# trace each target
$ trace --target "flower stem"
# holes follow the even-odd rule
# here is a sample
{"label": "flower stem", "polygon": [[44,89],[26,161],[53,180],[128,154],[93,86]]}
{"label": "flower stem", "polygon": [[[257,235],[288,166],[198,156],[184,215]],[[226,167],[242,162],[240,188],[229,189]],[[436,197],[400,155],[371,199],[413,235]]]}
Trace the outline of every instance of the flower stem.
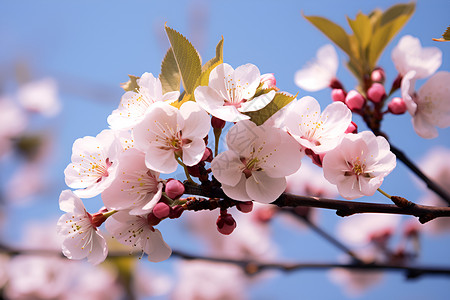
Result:
{"label": "flower stem", "polygon": [[188,171],[187,167],[182,161],[180,157],[176,153],[175,155],[176,159],[179,164],[183,167],[187,180],[191,183],[195,184],[195,183],[191,177]]}
{"label": "flower stem", "polygon": [[110,211],[109,211],[105,213],[103,213],[103,216],[107,218],[114,214],[118,212],[117,210],[112,210]]}
{"label": "flower stem", "polygon": [[391,199],[391,195],[390,195],[385,192],[380,188],[378,188],[377,191],[378,191],[383,195],[388,198]]}
{"label": "flower stem", "polygon": [[223,129],[214,128],[215,144],[214,156],[215,158],[218,154],[219,143],[222,130]]}

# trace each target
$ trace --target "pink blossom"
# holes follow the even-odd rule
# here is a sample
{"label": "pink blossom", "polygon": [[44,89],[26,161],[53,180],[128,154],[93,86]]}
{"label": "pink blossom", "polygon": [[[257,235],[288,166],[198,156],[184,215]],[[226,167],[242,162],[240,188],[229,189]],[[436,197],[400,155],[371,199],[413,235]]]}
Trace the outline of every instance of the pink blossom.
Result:
{"label": "pink blossom", "polygon": [[386,176],[396,167],[396,157],[390,150],[390,146],[385,138],[380,136],[376,137],[372,132],[364,131],[357,134],[346,134],[340,145],[326,154],[323,160],[323,170],[325,178],[331,183],[336,185],[341,196],[347,199],[354,199],[363,196],[372,196],[381,185],[385,176]]}
{"label": "pink blossom", "polygon": [[441,71],[435,74],[424,83],[416,94],[415,90],[415,71],[411,71],[406,74],[403,79],[401,85],[402,97],[410,114],[413,118],[412,120],[415,131],[418,135],[424,138],[434,138],[438,136],[438,132],[436,127],[442,128],[446,128],[450,126],[450,72]]}
{"label": "pink blossom", "polygon": [[210,119],[206,112],[201,109],[195,102],[189,101],[180,106],[180,110],[166,103],[154,103],[145,116],[144,121],[136,126],[133,130],[136,147],[146,153],[145,160],[147,167],[158,172],[165,173],[170,173],[176,171],[178,164],[177,157],[180,157],[185,165],[192,166],[198,163],[203,156],[206,147],[203,138],[208,134],[210,127]]}
{"label": "pink blossom", "polygon": [[8,98],[0,97],[0,157],[1,157],[10,151],[13,145],[11,139],[21,134],[25,130],[28,121],[25,113],[16,105]]}
{"label": "pink blossom", "polygon": [[273,73],[267,73],[260,76],[260,80],[262,84],[262,89],[265,89],[274,88],[278,90],[278,89],[276,86],[276,79]]}
{"label": "pink blossom", "polygon": [[397,45],[393,50],[391,56],[397,70],[401,76],[405,76],[409,71],[415,71],[414,79],[418,79],[427,77],[433,74],[440,66],[442,62],[442,53],[440,49],[436,47],[432,47],[422,48],[420,40],[409,35],[407,35],[402,37]]}
{"label": "pink blossom", "polygon": [[46,116],[53,116],[59,113],[61,109],[61,103],[58,97],[57,84],[55,80],[51,78],[45,78],[39,80],[30,82],[20,87],[17,96],[19,103],[25,108],[31,111],[40,113]]}
{"label": "pink blossom", "polygon": [[101,195],[103,202],[108,209],[120,210],[129,209],[131,214],[148,214],[160,199],[162,194],[163,183],[159,178],[159,173],[147,168],[145,162],[145,153],[135,149],[129,149],[120,156],[120,160],[125,163],[120,164],[117,171],[117,175],[111,185],[103,191]]}
{"label": "pink blossom", "polygon": [[285,125],[289,133],[304,147],[312,150],[317,154],[326,152],[337,146],[340,142],[351,121],[352,114],[346,105],[341,102],[335,102],[331,104],[321,113],[319,103],[312,97],[307,96],[302,98],[294,104],[287,113],[285,120]]}
{"label": "pink blossom", "polygon": [[69,190],[65,190],[61,193],[59,202],[61,210],[67,212],[58,220],[57,227],[57,232],[65,238],[62,245],[63,254],[70,259],[78,260],[87,257],[88,261],[89,262],[95,265],[104,261],[107,255],[108,251],[105,239],[97,229],[91,222],[91,215],[86,211],[81,199],[77,197],[74,193]]}
{"label": "pink blossom", "polygon": [[155,78],[152,74],[145,72],[137,81],[138,87],[138,91],[128,91],[123,95],[120,103],[118,109],[114,110],[108,118],[108,123],[112,129],[129,129],[140,123],[143,119],[147,111],[152,104],[158,102],[166,102],[170,103],[178,99],[179,95],[178,91],[170,92],[163,94],[162,90],[162,86],[159,78]]}
{"label": "pink blossom", "polygon": [[234,122],[250,118],[242,113],[246,112],[256,111],[261,109],[271,102],[276,92],[271,90],[269,93],[254,97],[256,90],[260,83],[260,71],[255,65],[251,64],[242,65],[234,70],[230,65],[223,63],[214,68],[210,73],[208,86],[198,86],[194,92],[195,98],[198,104],[209,113],[214,116],[225,121]]}
{"label": "pink blossom", "polygon": [[335,79],[338,67],[338,57],[335,48],[330,44],[323,46],[317,51],[316,59],[308,63],[305,67],[300,70],[296,72],[294,79],[296,85],[303,89],[307,91],[313,92],[318,91],[327,87],[330,86],[331,82]]}
{"label": "pink blossom", "polygon": [[147,254],[148,256],[148,260],[154,262],[159,262],[168,259],[172,252],[171,248],[165,243],[159,230],[150,225],[146,216],[130,215],[128,211],[119,211],[107,219],[105,225],[107,230],[111,234],[121,243],[126,245],[130,245]]}
{"label": "pink blossom", "polygon": [[226,136],[226,140],[229,150],[223,152],[214,158],[211,164],[211,168],[215,177],[221,184],[226,195],[236,200],[247,201],[252,200],[264,203],[269,203],[275,200],[284,190],[286,186],[286,181],[285,176],[294,173],[300,166],[303,154],[295,140],[283,131],[279,129],[266,126],[257,126],[251,121],[245,120],[239,122],[230,129]]}
{"label": "pink blossom", "polygon": [[66,183],[70,188],[78,189],[75,193],[78,197],[87,198],[93,197],[104,191],[111,184],[115,177],[118,166],[118,159],[119,155],[122,151],[121,145],[114,132],[110,130],[104,130],[95,137],[88,136],[76,140],[73,144],[71,162],[64,171]]}

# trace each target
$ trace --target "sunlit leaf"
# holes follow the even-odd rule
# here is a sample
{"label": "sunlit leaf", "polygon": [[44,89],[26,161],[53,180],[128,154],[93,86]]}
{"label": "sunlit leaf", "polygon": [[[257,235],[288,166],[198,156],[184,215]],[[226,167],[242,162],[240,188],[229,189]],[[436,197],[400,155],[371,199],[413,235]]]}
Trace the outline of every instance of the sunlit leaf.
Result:
{"label": "sunlit leaf", "polygon": [[[364,52],[369,44],[370,41],[372,36],[372,24],[369,17],[359,12],[356,17],[355,20],[351,20],[351,19],[347,17],[348,22],[353,31],[355,36],[359,43],[361,51]],[[361,53],[364,54],[360,56],[365,56],[365,53]]]}
{"label": "sunlit leaf", "polygon": [[207,86],[209,83],[209,75],[212,70],[217,66],[223,62],[223,40],[224,42],[223,36],[222,38],[219,42],[216,47],[216,56],[204,64],[202,68],[202,72],[197,83],[197,85]]}
{"label": "sunlit leaf", "polygon": [[171,28],[165,25],[165,29],[170,43],[173,51],[174,57],[181,75],[181,80],[183,84],[184,89],[188,94],[192,94],[196,86],[196,83],[201,73],[201,61],[197,51],[187,39],[183,35]]}
{"label": "sunlit leaf", "polygon": [[296,98],[296,96],[290,95],[281,92],[277,92],[272,101],[266,106],[260,110],[251,112],[244,113],[249,116],[250,116],[251,120],[257,125],[261,125],[273,115],[278,111],[289,103]]}
{"label": "sunlit leaf", "polygon": [[167,52],[162,62],[161,67],[161,72],[159,78],[161,82],[163,93],[180,90],[180,83],[181,77],[176,60],[171,47],[170,47]]}
{"label": "sunlit leaf", "polygon": [[135,76],[131,75],[128,75],[130,79],[130,80],[126,81],[128,82],[122,83],[120,84],[121,88],[122,88],[126,91],[137,91],[139,88],[137,81],[140,77]]}

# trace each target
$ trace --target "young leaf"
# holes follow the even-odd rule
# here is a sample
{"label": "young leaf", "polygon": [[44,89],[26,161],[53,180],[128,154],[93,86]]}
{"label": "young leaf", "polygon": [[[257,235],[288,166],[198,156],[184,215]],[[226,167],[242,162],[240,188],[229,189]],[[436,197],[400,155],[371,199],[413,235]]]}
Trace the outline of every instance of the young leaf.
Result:
{"label": "young leaf", "polygon": [[363,14],[359,12],[356,17],[355,20],[351,20],[351,19],[347,17],[348,22],[353,31],[355,36],[359,43],[362,56],[363,58],[365,55],[365,51],[371,39],[372,35],[372,24],[368,16]]}
{"label": "young leaf", "polygon": [[135,76],[131,75],[128,75],[130,79],[130,80],[126,81],[128,82],[122,83],[120,84],[121,88],[122,88],[126,91],[132,91],[136,92],[139,88],[137,81],[140,77]]}
{"label": "young leaf", "polygon": [[196,83],[201,73],[201,61],[197,51],[192,45],[184,36],[173,29],[165,25],[165,28],[174,56],[176,62],[180,73],[183,86],[187,94],[192,94],[196,86]]}
{"label": "young leaf", "polygon": [[161,72],[159,76],[162,86],[163,93],[180,90],[180,81],[181,77],[176,60],[171,47],[170,47],[167,52],[162,62],[161,67]]}
{"label": "young leaf", "polygon": [[345,52],[351,57],[353,56],[353,52],[352,52],[348,35],[343,28],[331,21],[325,18],[317,16],[308,16],[302,15],[331,40]]}
{"label": "young leaf", "polygon": [[197,85],[206,86],[209,84],[209,75],[210,73],[215,67],[223,62],[223,36],[222,38],[219,42],[216,47],[216,56],[204,64],[202,68],[202,72],[198,80]]}
{"label": "young leaf", "polygon": [[446,30],[442,36],[442,38],[436,39],[433,38],[434,41],[450,41],[450,25]]}
{"label": "young leaf", "polygon": [[273,115],[282,108],[288,104],[298,96],[296,94],[295,96],[279,92],[275,94],[275,95],[272,101],[266,106],[260,110],[252,112],[248,112],[246,113],[257,126],[261,125]]}
{"label": "young leaf", "polygon": [[374,28],[374,33],[369,48],[369,65],[371,68],[375,67],[377,61],[384,49],[387,45],[406,23],[408,21],[415,9],[415,3],[411,3],[407,4],[401,4],[395,5],[390,8],[382,14]]}

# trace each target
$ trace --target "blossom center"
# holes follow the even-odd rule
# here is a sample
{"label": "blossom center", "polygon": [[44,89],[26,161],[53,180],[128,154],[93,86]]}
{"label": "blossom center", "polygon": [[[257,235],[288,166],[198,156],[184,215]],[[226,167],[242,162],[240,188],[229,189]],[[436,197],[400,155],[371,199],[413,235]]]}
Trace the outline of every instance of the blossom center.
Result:
{"label": "blossom center", "polygon": [[255,168],[255,171],[258,171],[263,170],[257,166],[260,160],[256,157],[248,160],[244,158],[241,158],[241,161],[244,165],[245,166],[242,172],[243,172],[247,179],[248,178],[252,175],[252,172]]}

